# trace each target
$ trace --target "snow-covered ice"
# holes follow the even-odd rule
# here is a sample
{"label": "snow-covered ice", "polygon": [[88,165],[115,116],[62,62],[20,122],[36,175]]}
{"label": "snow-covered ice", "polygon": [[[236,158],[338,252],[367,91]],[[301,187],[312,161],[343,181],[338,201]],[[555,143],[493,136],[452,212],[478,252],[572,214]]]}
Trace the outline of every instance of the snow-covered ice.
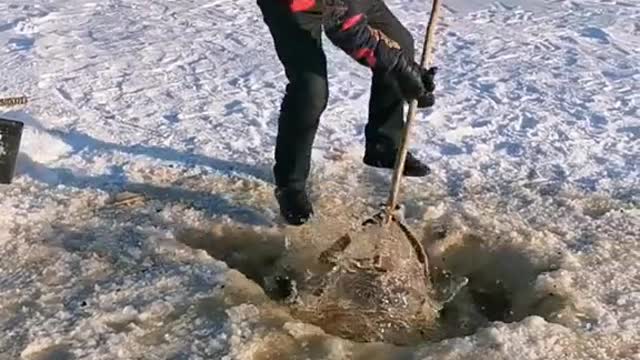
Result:
{"label": "snow-covered ice", "polygon": [[[409,222],[418,230],[435,217],[460,241],[471,238],[482,243],[457,264],[498,276],[515,290],[513,309],[518,321],[494,321],[471,334],[409,347],[352,343],[290,318],[285,309],[269,302],[257,286],[207,252],[207,236],[196,246],[183,236],[185,229],[212,235],[211,228],[243,226],[253,231],[277,232],[277,206],[272,196],[271,159],[284,76],[255,1],[57,0],[11,0],[0,2],[0,97],[28,95],[28,106],[0,110],[0,116],[26,123],[14,183],[0,187],[0,359],[296,359],[640,359],[640,33],[640,4],[635,0],[507,0],[496,2],[445,0],[434,59],[439,68],[437,102],[433,112],[420,114],[412,140],[414,151],[431,165],[435,174],[425,179],[404,179],[402,196]],[[363,167],[360,162],[368,97],[369,73],[327,42],[331,96],[319,130],[314,153],[312,194],[321,212],[334,217],[340,208],[369,211],[387,197],[390,173]],[[422,0],[386,1],[421,42],[430,5]],[[243,241],[222,231],[223,238]]]}

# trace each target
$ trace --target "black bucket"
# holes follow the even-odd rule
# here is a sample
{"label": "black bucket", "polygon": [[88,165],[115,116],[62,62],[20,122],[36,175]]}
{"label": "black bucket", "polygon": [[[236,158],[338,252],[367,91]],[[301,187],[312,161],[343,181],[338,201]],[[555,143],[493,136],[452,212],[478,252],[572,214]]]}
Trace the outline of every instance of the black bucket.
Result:
{"label": "black bucket", "polygon": [[13,178],[22,135],[23,128],[24,124],[22,122],[0,118],[0,184],[10,184]]}

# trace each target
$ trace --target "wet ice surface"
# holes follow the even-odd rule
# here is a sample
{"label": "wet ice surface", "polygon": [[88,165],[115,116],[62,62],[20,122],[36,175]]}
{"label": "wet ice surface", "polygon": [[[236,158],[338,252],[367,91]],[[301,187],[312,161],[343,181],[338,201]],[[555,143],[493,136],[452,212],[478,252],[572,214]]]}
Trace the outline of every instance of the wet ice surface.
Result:
{"label": "wet ice surface", "polygon": [[[439,359],[637,359],[640,355],[640,273],[639,86],[640,10],[637,3],[608,1],[503,3],[450,2],[441,25],[435,59],[440,66],[438,103],[431,115],[421,114],[412,141],[417,154],[434,167],[433,177],[403,180],[408,223],[430,244],[435,260],[470,278],[469,285],[443,314],[443,339],[402,347],[380,344],[359,344],[325,334],[321,328],[300,322],[242,273],[259,278],[268,268],[260,255],[275,251],[269,243],[257,248],[247,246],[252,238],[279,239],[284,232],[293,241],[314,243],[314,230],[341,233],[343,229],[279,228],[269,168],[284,77],[254,2],[182,2],[114,1],[99,3],[72,1],[0,3],[0,61],[7,70],[0,73],[1,97],[26,94],[33,100],[24,108],[3,112],[2,116],[26,122],[15,183],[0,189],[0,353],[9,358],[42,359],[228,358],[235,359],[294,358]],[[322,216],[354,224],[375,211],[389,189],[389,173],[362,167],[359,161],[368,94],[368,72],[329,45],[331,97],[315,143],[312,195]],[[419,39],[423,34],[427,7],[422,1],[388,1]],[[127,190],[134,195],[115,197]]]}

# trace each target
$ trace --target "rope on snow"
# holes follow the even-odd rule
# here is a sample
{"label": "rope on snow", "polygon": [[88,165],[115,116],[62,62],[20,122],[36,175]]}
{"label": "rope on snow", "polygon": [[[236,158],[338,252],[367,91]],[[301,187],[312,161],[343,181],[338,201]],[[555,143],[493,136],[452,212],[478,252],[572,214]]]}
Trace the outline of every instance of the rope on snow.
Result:
{"label": "rope on snow", "polygon": [[25,96],[21,96],[17,97],[14,97],[0,98],[0,107],[8,107],[22,105],[26,105],[28,102],[28,98]]}

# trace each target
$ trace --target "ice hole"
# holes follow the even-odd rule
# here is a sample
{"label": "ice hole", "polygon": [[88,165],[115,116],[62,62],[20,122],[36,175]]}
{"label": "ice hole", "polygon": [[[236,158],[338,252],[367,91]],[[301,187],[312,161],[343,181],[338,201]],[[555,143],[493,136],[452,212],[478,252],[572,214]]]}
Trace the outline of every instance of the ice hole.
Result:
{"label": "ice hole", "polygon": [[[531,315],[541,316],[549,321],[556,321],[556,316],[566,309],[568,300],[562,291],[554,291],[537,285],[539,276],[556,270],[554,265],[531,257],[531,253],[510,241],[492,241],[470,232],[459,234],[448,234],[440,229],[426,229],[423,242],[429,250],[432,267],[445,269],[454,275],[467,277],[469,281],[466,287],[441,309],[438,317],[429,327],[434,331],[420,332],[423,336],[393,345],[413,345],[469,335],[495,321],[506,322],[518,322]],[[257,284],[270,300],[286,305],[283,301],[292,293],[289,284],[282,279],[283,270],[282,255],[293,247],[287,236],[278,230],[226,225],[216,225],[207,230],[189,229],[180,232],[178,240],[194,248],[206,250],[211,256],[226,263],[229,267],[235,269]],[[300,268],[298,273],[312,265],[311,257],[317,254],[317,248],[328,244],[317,244],[308,239],[292,239],[298,246],[307,250],[297,252],[298,258],[288,259],[286,266]],[[257,300],[253,291],[244,301],[265,304],[264,299]],[[360,341],[357,336],[340,336],[349,340]],[[322,324],[313,324],[323,328]]]}
{"label": "ice hole", "polygon": [[443,238],[431,245],[431,260],[434,266],[444,268],[456,275],[467,277],[468,283],[441,311],[439,320],[442,331],[434,340],[471,335],[481,328],[488,326],[495,321],[508,323],[520,321],[529,316],[536,315],[552,322],[560,322],[559,318],[567,309],[569,301],[565,290],[539,286],[539,277],[557,270],[557,266],[547,260],[537,259],[522,246],[506,241],[490,241],[472,233],[463,233],[446,238],[446,234],[434,234]]}

